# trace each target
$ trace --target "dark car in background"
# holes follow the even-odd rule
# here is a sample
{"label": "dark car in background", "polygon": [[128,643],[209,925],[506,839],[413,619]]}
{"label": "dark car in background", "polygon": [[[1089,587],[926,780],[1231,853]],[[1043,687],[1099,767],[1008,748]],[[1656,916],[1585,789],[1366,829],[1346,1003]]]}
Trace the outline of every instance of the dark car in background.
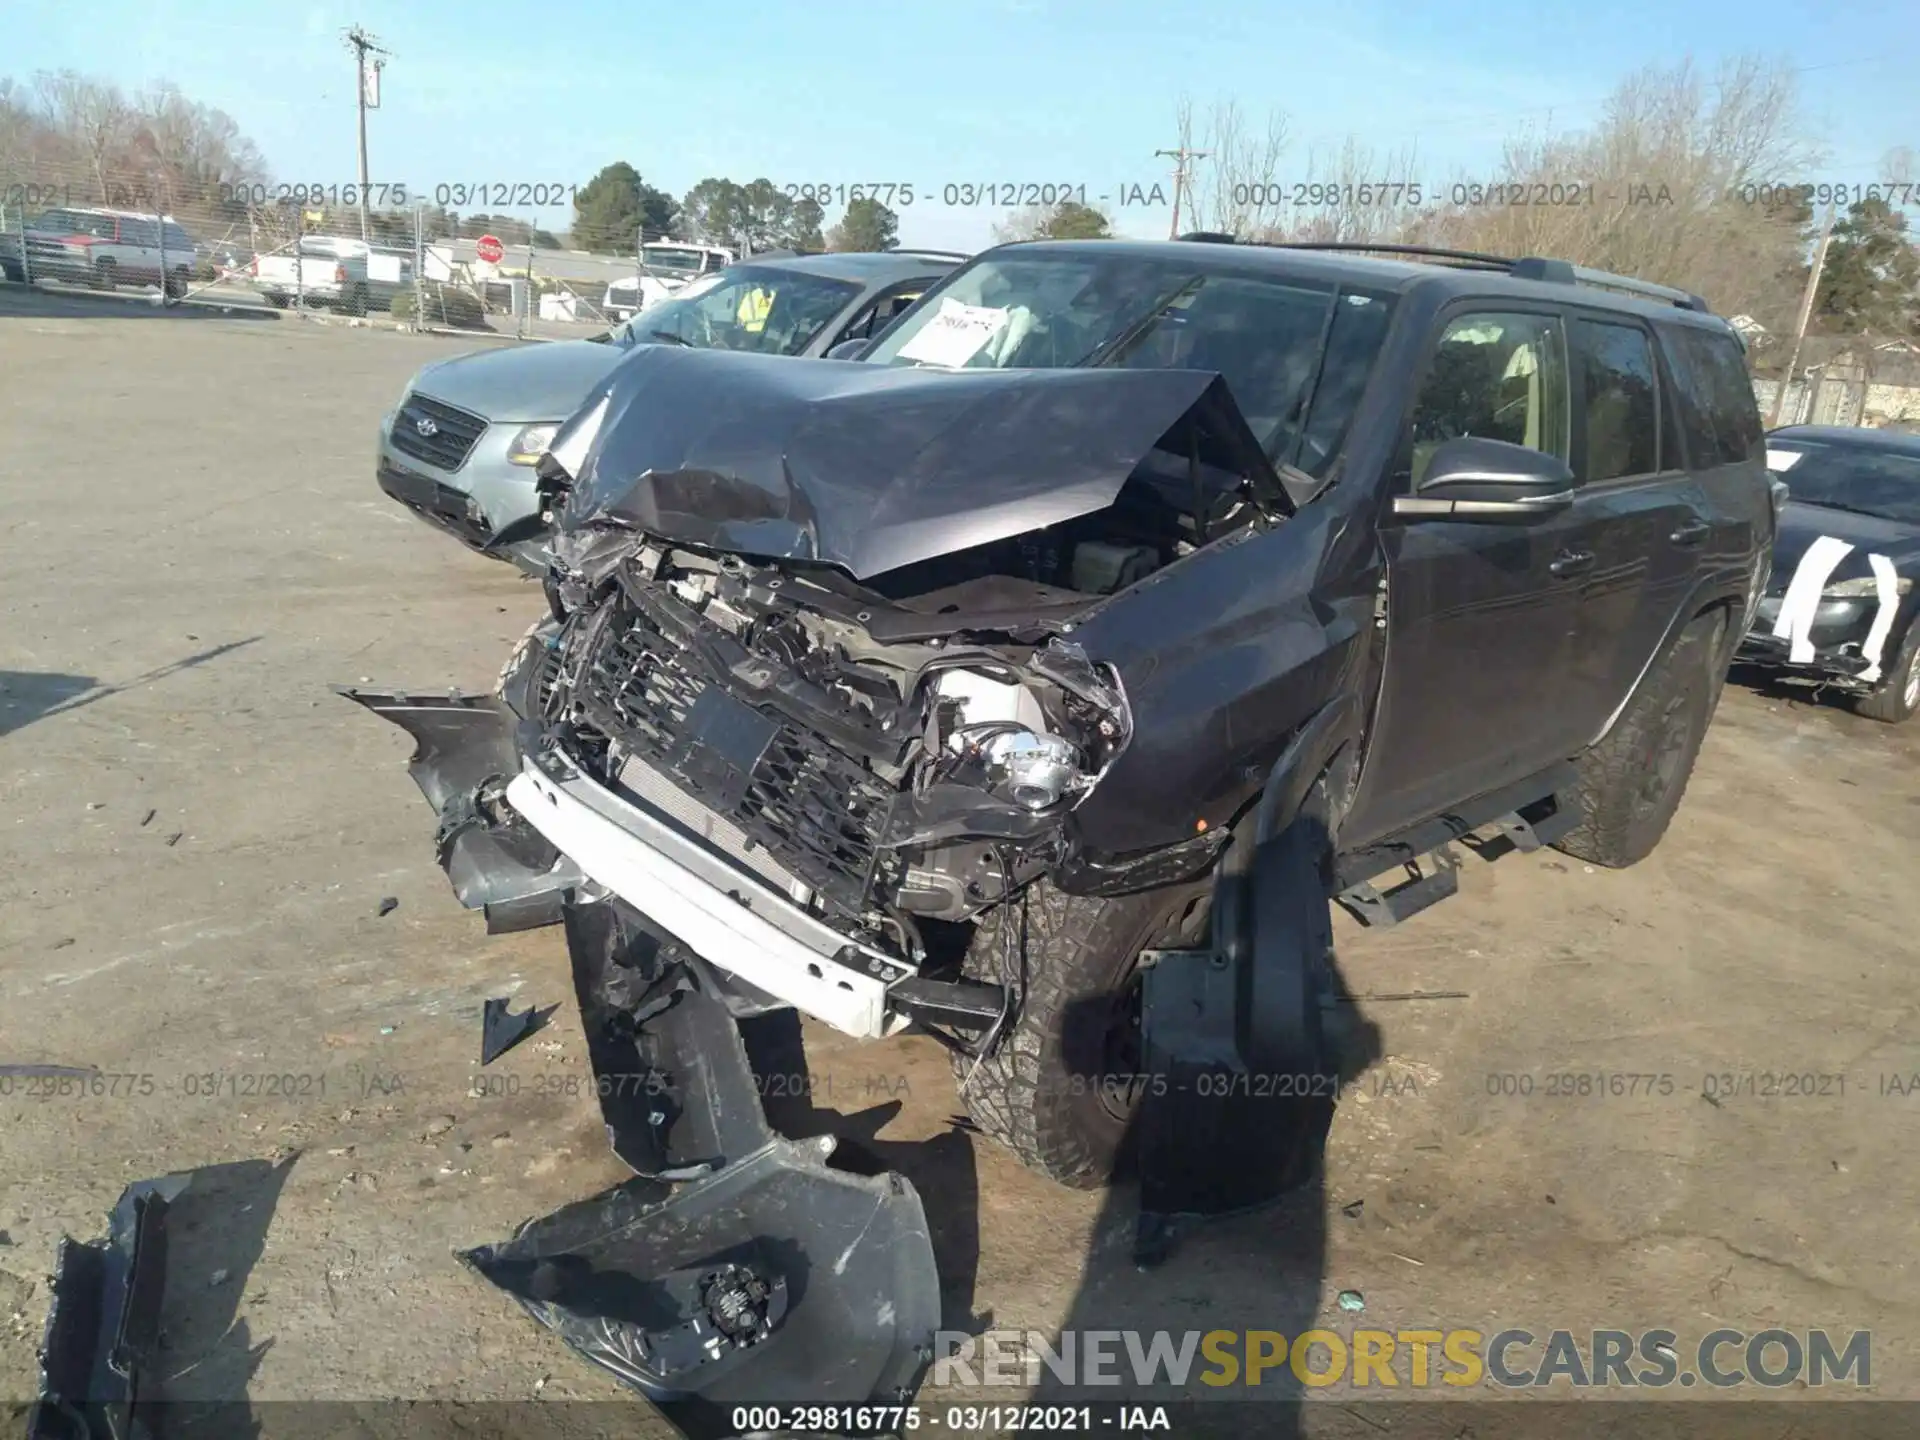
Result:
{"label": "dark car in background", "polygon": [[1790,495],[1781,516],[1772,581],[1737,658],[1785,678],[1828,686],[1849,696],[1858,713],[1890,724],[1910,720],[1920,708],[1920,599],[1913,594],[1920,569],[1920,435],[1850,427],[1791,426],[1767,435],[1768,466]]}
{"label": "dark car in background", "polygon": [[899,251],[765,257],[696,278],[677,294],[593,339],[484,350],[427,366],[412,378],[396,407],[379,422],[377,480],[387,495],[479,552],[539,575],[545,570],[548,521],[535,490],[534,468],[562,422],[578,409],[596,383],[642,348],[662,345],[786,356],[821,356],[831,349],[858,345],[877,335],[964,257],[936,252]]}

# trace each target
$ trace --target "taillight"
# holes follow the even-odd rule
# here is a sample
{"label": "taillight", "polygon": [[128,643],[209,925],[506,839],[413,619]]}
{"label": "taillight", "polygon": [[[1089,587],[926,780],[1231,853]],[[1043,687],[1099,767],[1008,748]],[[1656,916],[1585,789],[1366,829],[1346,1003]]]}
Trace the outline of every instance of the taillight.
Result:
{"label": "taillight", "polygon": [[347,272],[344,266],[337,264],[334,271],[334,279],[335,283],[344,285],[347,280]]}

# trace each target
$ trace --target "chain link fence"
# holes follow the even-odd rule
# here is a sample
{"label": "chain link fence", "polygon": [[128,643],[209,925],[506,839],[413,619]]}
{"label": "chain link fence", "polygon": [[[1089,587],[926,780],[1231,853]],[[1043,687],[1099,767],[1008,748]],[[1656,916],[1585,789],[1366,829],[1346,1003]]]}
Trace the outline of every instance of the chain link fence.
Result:
{"label": "chain link fence", "polygon": [[[586,338],[633,314],[637,293],[656,300],[682,278],[648,262],[637,235],[632,256],[590,254],[558,247],[534,214],[460,218],[401,185],[366,186],[364,218],[359,187],[246,182],[185,183],[167,167],[0,156],[0,277],[15,284],[120,295],[169,306],[195,302],[273,308],[304,317],[327,315],[394,323],[421,330],[505,334],[524,340]],[[482,233],[504,239],[504,253],[491,262],[479,253]]]}

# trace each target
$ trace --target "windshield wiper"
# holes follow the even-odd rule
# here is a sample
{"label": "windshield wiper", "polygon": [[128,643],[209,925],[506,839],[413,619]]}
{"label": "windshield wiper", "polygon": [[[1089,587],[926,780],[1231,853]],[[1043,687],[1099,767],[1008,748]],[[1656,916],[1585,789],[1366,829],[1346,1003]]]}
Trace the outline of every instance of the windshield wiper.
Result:
{"label": "windshield wiper", "polygon": [[1151,305],[1140,317],[1109,340],[1102,343],[1075,363],[1075,367],[1097,367],[1117,358],[1149,333],[1153,326],[1169,308],[1198,291],[1206,282],[1206,276],[1201,274],[1190,277]]}
{"label": "windshield wiper", "polygon": [[689,348],[694,348],[691,342],[678,334],[658,329],[647,330],[648,335],[671,343]]}

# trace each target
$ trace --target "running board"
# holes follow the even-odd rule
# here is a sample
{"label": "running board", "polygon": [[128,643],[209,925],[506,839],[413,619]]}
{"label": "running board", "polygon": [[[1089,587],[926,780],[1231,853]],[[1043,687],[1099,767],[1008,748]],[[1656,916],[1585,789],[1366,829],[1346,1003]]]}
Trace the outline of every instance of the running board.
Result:
{"label": "running board", "polygon": [[[1563,763],[1527,780],[1504,788],[1337,859],[1335,866],[1335,900],[1364,926],[1383,927],[1397,924],[1459,892],[1459,858],[1450,846],[1457,840],[1490,862],[1509,850],[1530,853],[1558,842],[1579,823],[1579,810],[1565,798],[1578,779],[1572,765]],[[1397,868],[1405,878],[1383,890],[1379,880]],[[1484,839],[1475,834],[1488,829],[1495,833]]]}

